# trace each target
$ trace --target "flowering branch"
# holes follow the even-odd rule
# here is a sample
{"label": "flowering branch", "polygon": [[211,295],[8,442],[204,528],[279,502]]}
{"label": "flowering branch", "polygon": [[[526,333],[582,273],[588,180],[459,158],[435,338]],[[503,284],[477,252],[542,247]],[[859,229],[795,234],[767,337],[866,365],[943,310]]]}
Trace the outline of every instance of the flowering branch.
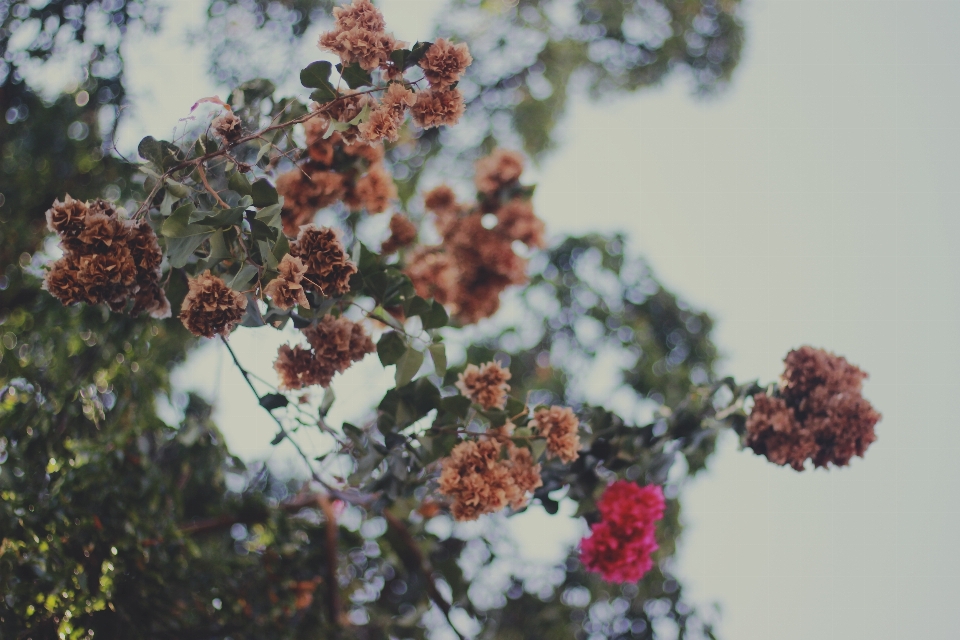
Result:
{"label": "flowering branch", "polygon": [[297,442],[293,439],[283,423],[271,410],[264,405],[263,398],[256,389],[251,380],[251,375],[240,363],[236,355],[225,338],[221,335],[221,340],[226,347],[233,361],[260,405],[270,416],[278,426],[282,438],[289,441],[307,466],[313,480],[325,488],[331,496],[349,503],[364,506],[372,502],[376,496],[360,494],[356,495],[335,488],[318,475],[313,468],[309,458]]}

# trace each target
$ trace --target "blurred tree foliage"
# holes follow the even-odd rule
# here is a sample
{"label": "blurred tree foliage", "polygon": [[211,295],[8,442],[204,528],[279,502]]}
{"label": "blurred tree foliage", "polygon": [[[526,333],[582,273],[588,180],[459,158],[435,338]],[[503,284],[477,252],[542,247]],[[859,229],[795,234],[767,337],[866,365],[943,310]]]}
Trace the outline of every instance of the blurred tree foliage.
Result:
{"label": "blurred tree foliage", "polygon": [[[247,466],[229,454],[203,400],[192,396],[180,406],[181,423],[170,427],[157,417],[157,402],[173,402],[168,374],[192,343],[178,321],[135,320],[87,306],[67,308],[39,289],[45,209],[65,192],[79,198],[143,198],[133,166],[111,151],[113,130],[125,101],[121,47],[129,28],[159,27],[163,4],[154,0],[0,0],[0,349],[0,638],[188,638],[425,637],[446,624],[428,595],[435,579],[422,568],[433,567],[452,606],[473,619],[482,638],[649,638],[660,625],[674,626],[682,637],[712,637],[710,626],[685,599],[669,565],[680,529],[677,490],[685,474],[697,472],[713,449],[718,420],[739,427],[743,413],[715,414],[747,390],[714,378],[710,320],[663,289],[643,263],[625,257],[622,238],[571,238],[537,258],[531,285],[513,306],[521,320],[469,348],[470,361],[508,357],[517,392],[574,406],[593,430],[574,469],[546,468],[538,502],[555,514],[565,491],[587,510],[597,489],[614,476],[668,484],[669,509],[660,531],[659,564],[640,584],[612,587],[585,573],[574,555],[546,576],[524,575],[503,564],[499,528],[486,527],[460,539],[412,510],[426,492],[414,476],[386,474],[387,509],[346,508],[333,549],[322,508],[259,465]],[[424,133],[414,153],[390,154],[407,199],[424,173],[453,157],[469,160],[495,142],[521,142],[534,157],[548,150],[570,95],[577,89],[593,97],[654,85],[673,69],[688,68],[698,90],[707,91],[728,79],[738,60],[742,33],[735,0],[598,0],[509,3],[459,0],[443,15],[443,30],[469,42],[479,62],[462,85],[470,101],[471,140],[443,140],[435,133]],[[246,12],[256,30],[278,21],[293,39],[327,16],[332,3],[322,0],[215,0],[208,9],[212,24],[232,10]],[[442,408],[436,388],[448,389],[458,369],[453,367],[443,381],[405,387],[378,411],[380,431],[400,434],[419,416]],[[591,405],[582,390],[583,372],[612,351],[627,355],[613,384],[627,390],[614,412]],[[401,439],[379,441],[368,432],[358,435],[355,451],[377,465],[405,455]],[[76,86],[51,97],[31,81],[41,70],[58,65],[78,72]],[[232,50],[213,46],[215,70]],[[343,600],[329,586],[334,567]]]}

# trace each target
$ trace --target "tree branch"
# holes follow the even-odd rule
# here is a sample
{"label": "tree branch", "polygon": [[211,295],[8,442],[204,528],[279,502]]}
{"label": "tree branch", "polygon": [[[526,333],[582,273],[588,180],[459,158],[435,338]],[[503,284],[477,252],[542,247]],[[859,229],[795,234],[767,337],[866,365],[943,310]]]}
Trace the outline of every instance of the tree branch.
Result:
{"label": "tree branch", "polygon": [[416,541],[402,520],[385,508],[382,513],[389,526],[404,544],[406,553],[401,553],[401,558],[410,570],[421,574],[425,580],[427,592],[430,598],[442,612],[452,630],[461,640],[465,640],[464,636],[455,627],[450,617],[451,605],[444,598],[440,592],[432,575],[432,569],[429,564]]}

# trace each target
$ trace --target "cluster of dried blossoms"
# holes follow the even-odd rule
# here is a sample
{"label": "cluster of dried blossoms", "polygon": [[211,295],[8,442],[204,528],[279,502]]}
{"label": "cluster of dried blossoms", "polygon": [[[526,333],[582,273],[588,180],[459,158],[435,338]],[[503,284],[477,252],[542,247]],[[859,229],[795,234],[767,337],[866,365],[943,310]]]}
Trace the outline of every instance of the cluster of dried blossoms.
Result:
{"label": "cluster of dried blossoms", "polygon": [[824,467],[831,463],[838,466],[846,466],[853,456],[863,456],[867,448],[876,438],[874,428],[881,416],[861,394],[862,382],[868,375],[842,357],[812,347],[804,346],[787,354],[779,396],[769,396],[763,393],[754,396],[755,405],[747,421],[746,445],[776,464],[790,466],[801,472],[807,459],[812,459],[815,466]]}
{"label": "cluster of dried blossoms", "polygon": [[[345,67],[355,63],[368,71],[380,69],[384,78],[390,81],[378,98],[373,91],[348,91],[332,103],[313,106],[319,113],[305,123],[308,159],[293,170],[280,176],[277,181],[277,191],[284,196],[283,228],[288,235],[295,235],[299,226],[310,221],[317,210],[342,201],[352,210],[364,209],[369,213],[382,213],[396,196],[395,186],[384,168],[382,141],[397,141],[408,110],[416,123],[423,127],[457,124],[464,111],[463,95],[453,85],[459,81],[472,59],[465,44],[454,45],[441,38],[431,45],[418,63],[431,88],[415,92],[404,82],[403,71],[390,56],[404,45],[385,32],[384,17],[369,0],[354,0],[354,4],[334,9],[335,29],[320,36],[319,46],[338,55]],[[221,129],[231,123],[221,122]]]}
{"label": "cluster of dried blossoms", "polygon": [[381,251],[384,256],[395,252],[399,249],[409,246],[416,240],[417,234],[417,228],[414,224],[407,216],[398,213],[392,216],[389,225],[391,235],[381,244]]}
{"label": "cluster of dried blossoms", "polygon": [[58,234],[64,254],[46,275],[44,287],[66,306],[82,302],[90,304],[106,303],[113,311],[122,312],[132,299],[131,315],[146,313],[157,318],[170,317],[170,305],[159,283],[162,254],[155,233],[147,222],[121,219],[113,205],[101,200],[85,203],[67,196],[63,202],[55,201],[46,214],[49,229]]}
{"label": "cluster of dried blossoms", "polygon": [[[322,116],[317,116],[305,123],[308,158],[292,170],[279,176],[276,185],[278,193],[284,197],[282,216],[284,231],[288,236],[295,236],[301,226],[310,222],[318,210],[342,201],[353,210],[365,210],[369,213],[380,213],[386,210],[390,201],[396,197],[396,187],[384,166],[382,145],[354,139],[350,142],[345,139],[356,134],[349,130],[323,137],[330,122]],[[338,104],[349,106],[352,102],[346,101]]]}
{"label": "cluster of dried blossoms", "polygon": [[659,548],[655,538],[656,521],[662,519],[665,509],[665,503],[661,487],[653,485],[641,487],[634,483],[620,480],[607,487],[597,504],[602,520],[591,525],[591,534],[580,542],[580,559],[587,570],[601,574],[605,581],[619,583],[637,582],[653,565],[651,554]]}
{"label": "cluster of dried blossoms", "polygon": [[536,411],[530,425],[538,436],[545,438],[548,457],[556,457],[565,463],[574,462],[579,456],[580,441],[579,436],[579,421],[571,409],[567,407],[553,406],[549,408],[541,408]]}
{"label": "cluster of dried blossoms", "polygon": [[[516,509],[526,505],[527,493],[542,485],[539,466],[528,449],[516,447],[511,438],[516,427],[509,420],[504,426],[491,429],[478,440],[467,440],[456,445],[449,456],[441,460],[440,492],[453,499],[452,512],[456,520],[473,520],[484,514],[498,511],[509,505]],[[529,425],[539,437],[545,439],[548,457],[557,457],[567,464],[578,458],[579,440],[579,421],[569,408],[554,406],[537,410]],[[506,404],[511,374],[495,361],[479,365],[469,365],[459,376],[456,386],[465,397],[487,409],[502,409]]]}
{"label": "cluster of dried blossoms", "polygon": [[500,409],[505,406],[510,388],[507,382],[511,377],[510,371],[502,367],[499,363],[493,361],[479,365],[469,364],[459,376],[456,385],[462,395],[486,409]]}
{"label": "cluster of dried blossoms", "polygon": [[[443,185],[425,194],[425,207],[435,214],[435,224],[442,238],[441,245],[419,248],[409,256],[405,272],[411,279],[419,296],[432,297],[443,304],[451,306],[454,314],[461,322],[472,323],[494,314],[499,309],[501,292],[509,286],[525,283],[527,262],[514,251],[513,243],[518,241],[532,248],[544,246],[544,226],[533,210],[529,190],[518,182],[523,169],[523,157],[512,151],[496,150],[488,157],[478,162],[475,180],[478,191],[478,201],[469,207],[458,203],[452,189]],[[492,226],[484,222],[487,215],[495,216],[496,222]]]}
{"label": "cluster of dried blossoms", "polygon": [[244,295],[228,287],[222,279],[211,274],[209,270],[196,277],[188,279],[188,292],[181,306],[180,318],[185,327],[195,335],[211,338],[217,335],[226,336],[241,321],[248,302]]}
{"label": "cluster of dried blossoms", "polygon": [[479,439],[463,441],[456,445],[449,456],[443,459],[439,485],[440,492],[453,499],[451,510],[455,519],[461,521],[474,520],[485,514],[499,511],[509,505],[516,510],[526,505],[528,493],[541,486],[540,465],[535,463],[529,449],[517,447],[509,438],[515,426],[508,422],[502,427],[491,429]]}
{"label": "cluster of dried blossoms", "polygon": [[[430,87],[415,93],[403,86],[403,68],[398,67],[390,54],[406,46],[386,32],[383,16],[369,0],[354,0],[354,4],[334,9],[335,29],[321,35],[318,46],[337,55],[345,67],[355,63],[367,71],[380,70],[384,78],[393,81],[380,103],[365,94],[358,103],[357,115],[365,106],[370,106],[370,113],[359,133],[367,140],[396,140],[408,108],[415,122],[423,128],[457,124],[465,109],[463,94],[455,87],[472,60],[466,44],[452,44],[441,38],[431,45],[418,62]],[[349,117],[336,117],[340,122],[347,123],[357,114]]]}
{"label": "cluster of dried blossoms", "polygon": [[316,385],[328,388],[335,374],[344,372],[354,363],[363,359],[366,355],[375,351],[375,346],[361,324],[342,317],[326,315],[316,323],[302,330],[310,347],[281,345],[274,367],[281,379],[281,387],[290,390]]}
{"label": "cluster of dried blossoms", "polygon": [[357,267],[349,260],[337,230],[326,227],[318,227],[311,224],[302,227],[295,241],[290,243],[290,255],[299,259],[303,267],[301,284],[306,290],[316,292],[328,297],[345,294],[350,291],[349,279],[357,272]]}

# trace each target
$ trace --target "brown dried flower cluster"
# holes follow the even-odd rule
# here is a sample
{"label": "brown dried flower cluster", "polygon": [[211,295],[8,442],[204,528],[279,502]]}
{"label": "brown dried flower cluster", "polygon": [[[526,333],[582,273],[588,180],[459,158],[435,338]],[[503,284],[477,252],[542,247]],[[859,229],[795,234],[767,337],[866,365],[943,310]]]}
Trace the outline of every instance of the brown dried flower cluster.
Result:
{"label": "brown dried flower cluster", "polygon": [[302,276],[301,284],[305,289],[317,292],[327,296],[341,295],[350,291],[349,279],[357,271],[356,266],[348,259],[337,230],[310,224],[302,227],[296,240],[291,243],[290,255],[300,260],[305,270]]}
{"label": "brown dried flower cluster", "polygon": [[[519,180],[523,167],[522,158],[517,154],[499,150],[477,163],[478,184],[496,185],[491,192],[483,192],[481,201],[469,207],[457,203],[455,195],[449,187],[439,186],[424,195],[425,207],[434,213],[436,228],[444,240],[441,244],[414,252],[407,261],[406,270],[420,296],[433,298],[452,307],[453,314],[463,323],[472,323],[494,314],[499,309],[501,292],[509,286],[526,283],[526,260],[515,253],[513,243],[519,241],[531,247],[542,247],[544,243],[544,225],[537,216]],[[497,221],[491,229],[484,225],[483,216],[493,214]]]}
{"label": "brown dried flower cluster", "polygon": [[536,411],[530,425],[538,435],[546,439],[546,450],[549,457],[557,457],[566,464],[575,461],[579,456],[580,441],[578,433],[579,421],[571,409],[565,407],[553,406],[548,409],[544,408]]}
{"label": "brown dried flower cluster", "polygon": [[115,312],[123,311],[132,298],[131,315],[146,313],[156,318],[165,318],[171,315],[170,305],[160,285],[160,267],[163,256],[156,235],[148,223],[120,219],[114,206],[100,199],[86,204],[67,195],[63,202],[55,201],[46,214],[49,229],[59,235],[65,255],[53,264],[45,279],[44,288],[66,305],[84,302],[91,304],[105,303]]}
{"label": "brown dried flower cluster", "polygon": [[364,69],[370,71],[390,62],[390,54],[399,46],[391,34],[385,33],[385,22],[381,13],[369,0],[355,0],[351,5],[334,8],[335,27],[333,31],[324,33],[320,37],[318,44],[320,49],[330,51],[338,55],[345,66],[356,62]]}
{"label": "brown dried flower cluster", "polygon": [[846,466],[853,456],[863,456],[867,448],[876,438],[874,428],[881,416],[861,394],[862,382],[868,375],[842,357],[812,347],[804,346],[787,354],[779,397],[770,397],[762,393],[754,396],[755,405],[747,421],[746,445],[776,464],[789,465],[799,471],[803,470],[805,461],[812,458],[815,467],[824,467],[831,463],[838,466]]}
{"label": "brown dried flower cluster", "polygon": [[359,133],[362,138],[370,142],[378,142],[384,139],[395,143],[399,138],[400,129],[406,116],[406,111],[417,103],[416,94],[401,83],[391,83],[383,95],[380,104],[370,112],[367,120],[358,126]]}
{"label": "brown dried flower cluster", "polygon": [[211,338],[218,334],[225,337],[242,318],[248,302],[244,295],[228,287],[221,278],[212,275],[209,270],[196,277],[188,279],[188,292],[182,304],[179,316],[185,327],[195,335]]}
{"label": "brown dried flower cluster", "polygon": [[271,299],[274,305],[281,309],[288,309],[294,306],[299,305],[309,309],[309,305],[302,282],[307,269],[299,258],[287,253],[278,266],[279,276],[266,285],[263,289],[263,293]]}
{"label": "brown dried flower cluster", "polygon": [[417,234],[417,229],[413,222],[406,216],[402,214],[394,214],[391,218],[389,225],[391,235],[383,243],[381,247],[381,252],[385,255],[392,253],[403,247],[409,246],[415,241]]}
{"label": "brown dried flower cluster", "polygon": [[437,39],[418,63],[431,87],[440,88],[446,88],[460,80],[467,68],[473,61],[466,43],[454,44],[441,37]]}
{"label": "brown dried flower cluster", "polygon": [[411,107],[411,114],[415,123],[424,128],[433,128],[445,125],[452,126],[458,123],[465,111],[465,104],[463,95],[459,89],[446,89],[432,88],[425,91],[421,91],[417,95],[415,104]]}
{"label": "brown dried flower cluster", "polygon": [[279,176],[276,187],[279,194],[284,197],[282,216],[285,234],[295,236],[301,226],[310,222],[318,210],[342,201],[353,210],[365,209],[368,213],[379,213],[386,210],[390,201],[396,197],[395,185],[383,166],[383,149],[381,145],[358,141],[347,143],[344,138],[350,131],[332,133],[330,137],[323,138],[330,121],[321,115],[305,122],[308,158],[292,170]]}
{"label": "brown dried flower cluster", "polygon": [[[411,110],[415,123],[425,128],[456,124],[466,108],[462,93],[453,87],[473,60],[465,43],[455,45],[441,38],[432,44],[418,63],[430,85],[429,89],[414,93],[402,85],[403,69],[397,67],[390,57],[392,52],[405,46],[385,31],[385,22],[381,13],[369,0],[354,0],[353,4],[334,9],[335,23],[334,30],[321,35],[318,46],[339,56],[345,67],[355,63],[368,72],[380,68],[384,77],[398,82],[391,84],[379,104],[373,99],[365,95],[363,105],[369,105],[371,110],[366,120],[359,126],[358,133],[368,141],[397,140],[407,109]],[[340,122],[348,122],[361,110],[362,106],[350,117],[332,116]]]}
{"label": "brown dried flower cluster", "polygon": [[454,45],[443,38],[438,38],[428,50],[418,63],[430,85],[430,89],[418,92],[415,101],[410,110],[415,123],[424,128],[455,125],[465,112],[465,102],[462,92],[453,86],[458,82],[472,61],[467,45],[463,43]]}
{"label": "brown dried flower cluster", "polygon": [[227,142],[233,142],[240,138],[242,134],[242,120],[231,111],[227,112],[213,120],[212,127],[214,134],[218,137]]}
{"label": "brown dried flower cluster", "polygon": [[503,149],[496,149],[488,156],[478,161],[475,168],[475,183],[479,192],[486,195],[494,194],[503,187],[518,181],[524,169],[524,160],[521,154],[514,151]]}
{"label": "brown dried flower cluster", "polygon": [[440,492],[453,498],[452,512],[455,519],[461,521],[475,520],[483,514],[497,512],[509,505],[516,510],[526,505],[528,493],[541,486],[540,465],[535,463],[529,449],[517,447],[506,437],[500,437],[500,433],[494,433],[477,441],[470,440],[461,442],[454,447],[450,455],[441,461],[442,467],[439,483]]}
{"label": "brown dried flower cluster", "polygon": [[365,331],[362,325],[343,317],[336,318],[327,314],[315,325],[302,330],[310,346],[310,348],[284,345],[280,347],[274,366],[281,379],[281,386],[285,389],[298,389],[308,386],[319,385],[325,388],[329,386],[334,376],[346,370],[355,362],[362,360],[366,354],[375,351],[375,345]]}
{"label": "brown dried flower cluster", "polygon": [[511,376],[509,371],[496,362],[492,361],[479,366],[471,364],[459,375],[456,386],[464,396],[477,403],[486,409],[501,408],[505,406],[510,387],[507,383]]}

